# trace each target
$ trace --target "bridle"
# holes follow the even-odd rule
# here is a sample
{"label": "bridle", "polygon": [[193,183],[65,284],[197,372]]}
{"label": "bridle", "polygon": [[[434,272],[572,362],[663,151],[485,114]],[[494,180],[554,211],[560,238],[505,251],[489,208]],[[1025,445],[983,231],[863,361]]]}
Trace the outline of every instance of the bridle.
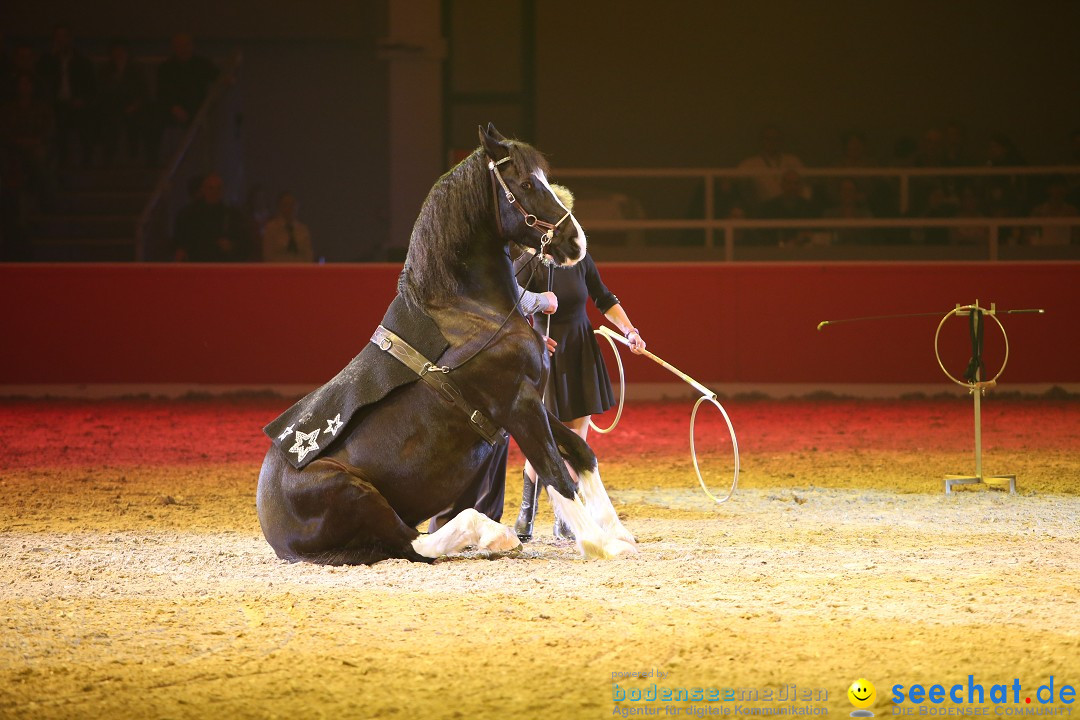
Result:
{"label": "bridle", "polygon": [[539,254],[543,254],[544,249],[552,240],[557,228],[573,214],[569,210],[554,224],[541,220],[529,212],[518,202],[516,197],[507,185],[499,170],[499,165],[510,161],[512,157],[508,156],[496,161],[489,158],[488,166],[502,190],[505,198],[510,205],[518,210],[523,215],[525,226],[534,227],[541,231],[541,246]]}
{"label": "bridle", "polygon": [[[522,213],[526,225],[543,230],[540,240],[540,247],[534,258],[519,270],[518,275],[527,267],[531,269],[528,284],[536,267],[534,262],[538,260],[543,263],[549,262],[544,255],[545,248],[552,240],[556,229],[573,214],[569,210],[554,224],[541,220],[523,208],[507,185],[497,166],[512,160],[509,156],[497,161],[488,158],[488,166],[501,188],[508,203]],[[478,348],[454,367],[433,365],[429,363],[430,367],[425,368],[425,372],[434,371],[444,373],[460,368],[475,357],[490,344],[514,314],[520,310],[520,296],[493,334]],[[496,200],[496,220],[501,237],[502,231],[498,202],[498,193],[492,185]]]}

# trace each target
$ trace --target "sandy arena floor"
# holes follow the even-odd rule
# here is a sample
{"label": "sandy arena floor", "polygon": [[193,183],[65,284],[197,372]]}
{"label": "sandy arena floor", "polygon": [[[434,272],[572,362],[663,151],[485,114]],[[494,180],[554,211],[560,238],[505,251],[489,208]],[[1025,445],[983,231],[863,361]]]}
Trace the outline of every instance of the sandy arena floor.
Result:
{"label": "sandy arena floor", "polygon": [[[602,718],[647,704],[613,701],[615,689],[727,687],[758,691],[757,702],[649,704],[666,715],[796,707],[848,716],[847,685],[865,676],[878,687],[877,716],[892,714],[890,687],[978,682],[1024,685],[1020,703],[989,709],[1033,709],[1023,701],[1054,676],[1057,688],[1080,683],[1080,403],[1066,400],[989,402],[985,410],[987,471],[1018,473],[1020,495],[981,491],[941,495],[941,475],[971,470],[970,404],[955,399],[878,402],[727,402],[743,449],[741,490],[730,503],[716,507],[695,486],[685,436],[689,405],[663,404],[628,411],[618,432],[594,442],[617,509],[640,542],[638,559],[587,563],[550,537],[551,515],[545,503],[538,540],[507,556],[453,558],[425,567],[394,560],[371,567],[331,568],[280,562],[259,535],[252,494],[263,442],[257,429],[287,403],[259,398],[221,403],[0,402],[0,428],[10,440],[0,475],[0,717]],[[828,699],[778,703],[759,699],[792,686]],[[708,459],[722,485],[726,445],[714,441]],[[510,478],[506,513],[513,519],[520,482]],[[613,679],[613,674],[652,670],[651,678]]]}

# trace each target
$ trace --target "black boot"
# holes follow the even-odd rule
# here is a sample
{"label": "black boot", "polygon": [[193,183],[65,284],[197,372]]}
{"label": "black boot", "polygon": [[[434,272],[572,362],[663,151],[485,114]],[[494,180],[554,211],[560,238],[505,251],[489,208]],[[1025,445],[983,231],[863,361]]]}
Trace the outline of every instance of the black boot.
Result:
{"label": "black boot", "polygon": [[519,516],[515,524],[515,531],[520,541],[524,543],[532,539],[536,512],[537,496],[536,482],[530,479],[523,469],[523,491]]}
{"label": "black boot", "polygon": [[565,523],[557,515],[553,527],[553,535],[558,539],[575,540],[575,536],[570,526]]}

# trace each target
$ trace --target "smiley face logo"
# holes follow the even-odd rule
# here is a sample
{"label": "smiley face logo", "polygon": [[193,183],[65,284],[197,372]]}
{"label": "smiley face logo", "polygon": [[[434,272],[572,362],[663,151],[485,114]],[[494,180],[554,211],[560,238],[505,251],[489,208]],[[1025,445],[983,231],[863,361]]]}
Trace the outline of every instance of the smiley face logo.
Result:
{"label": "smiley face logo", "polygon": [[860,678],[852,683],[847,692],[849,700],[854,707],[861,709],[865,709],[871,707],[874,703],[876,699],[876,690],[873,684],[865,678]]}

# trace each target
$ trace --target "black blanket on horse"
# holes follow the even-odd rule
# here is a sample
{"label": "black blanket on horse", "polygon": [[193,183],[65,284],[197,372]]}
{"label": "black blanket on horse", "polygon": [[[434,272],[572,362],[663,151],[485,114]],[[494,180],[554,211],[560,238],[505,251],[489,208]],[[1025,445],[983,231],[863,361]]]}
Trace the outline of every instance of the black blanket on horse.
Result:
{"label": "black blanket on horse", "polygon": [[[369,341],[358,355],[329,382],[305,396],[279,417],[264,428],[264,432],[280,449],[294,467],[300,470],[328,449],[357,411],[382,399],[395,389],[418,380],[418,374]],[[401,337],[425,357],[434,361],[441,357],[450,345],[431,318],[398,295],[387,309],[381,324]]]}

